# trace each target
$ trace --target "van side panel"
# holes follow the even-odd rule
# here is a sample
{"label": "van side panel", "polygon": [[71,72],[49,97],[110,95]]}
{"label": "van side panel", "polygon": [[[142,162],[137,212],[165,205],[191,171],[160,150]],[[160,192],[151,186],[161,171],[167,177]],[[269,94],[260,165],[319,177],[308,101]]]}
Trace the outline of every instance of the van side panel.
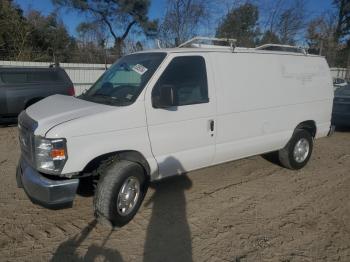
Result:
{"label": "van side panel", "polygon": [[212,55],[213,67],[215,71],[215,78],[217,89],[217,122],[216,155],[214,163],[218,163],[253,155],[273,151],[283,148],[290,138],[296,126],[301,122],[308,120],[315,120],[317,127],[317,137],[325,136],[329,130],[331,116],[333,95],[330,71],[324,59],[320,57],[299,55],[283,55],[248,53],[237,53],[227,54],[217,53]]}

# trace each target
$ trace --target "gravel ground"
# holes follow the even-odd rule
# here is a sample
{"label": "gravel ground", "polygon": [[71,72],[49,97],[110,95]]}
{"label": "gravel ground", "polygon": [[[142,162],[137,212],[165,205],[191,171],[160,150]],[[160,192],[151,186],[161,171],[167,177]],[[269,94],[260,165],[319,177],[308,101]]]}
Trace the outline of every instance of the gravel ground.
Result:
{"label": "gravel ground", "polygon": [[260,156],[241,160],[201,170],[152,185],[140,210],[132,222],[120,229],[112,229],[96,223],[92,211],[92,197],[77,196],[73,208],[58,210],[49,210],[33,204],[29,201],[24,192],[16,187],[15,178],[15,170],[19,155],[16,127],[0,128],[0,261],[192,261],[350,261],[350,131],[337,132],[333,137],[317,140],[311,162],[301,171],[288,171]]}

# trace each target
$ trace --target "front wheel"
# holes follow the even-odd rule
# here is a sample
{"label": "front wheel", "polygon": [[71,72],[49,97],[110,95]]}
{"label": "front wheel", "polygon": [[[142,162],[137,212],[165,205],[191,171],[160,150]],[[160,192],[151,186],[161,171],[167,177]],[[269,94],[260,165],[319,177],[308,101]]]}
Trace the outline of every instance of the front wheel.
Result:
{"label": "front wheel", "polygon": [[101,172],[101,176],[98,182],[94,198],[94,213],[98,220],[103,222],[108,221],[114,226],[123,226],[129,222],[130,222],[137,212],[142,202],[147,191],[148,186],[145,174],[143,168],[138,164],[130,161],[122,160],[120,161],[116,161],[109,165]]}
{"label": "front wheel", "polygon": [[305,130],[296,130],[293,136],[285,147],[278,152],[279,159],[281,164],[285,167],[290,169],[297,170],[303,168],[308,162],[311,156],[313,148],[313,139],[310,133]]}

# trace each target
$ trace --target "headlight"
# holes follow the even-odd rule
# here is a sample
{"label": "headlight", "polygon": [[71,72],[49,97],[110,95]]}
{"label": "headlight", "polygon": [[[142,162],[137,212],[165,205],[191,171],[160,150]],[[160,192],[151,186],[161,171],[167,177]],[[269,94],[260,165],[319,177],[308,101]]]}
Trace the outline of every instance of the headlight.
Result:
{"label": "headlight", "polygon": [[59,174],[62,170],[68,158],[67,154],[66,143],[66,139],[48,139],[40,137],[35,137],[35,158],[36,168],[40,171],[45,172],[43,173]]}

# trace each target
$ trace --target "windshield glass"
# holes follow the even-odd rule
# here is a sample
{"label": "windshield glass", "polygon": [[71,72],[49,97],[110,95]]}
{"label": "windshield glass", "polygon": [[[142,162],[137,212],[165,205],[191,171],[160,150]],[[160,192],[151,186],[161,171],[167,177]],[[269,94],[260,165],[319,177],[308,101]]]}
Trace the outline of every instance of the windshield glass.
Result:
{"label": "windshield glass", "polygon": [[134,54],[123,57],[110,67],[96,82],[93,86],[78,98],[90,101],[105,104],[119,106],[124,106],[132,104],[137,98],[149,80],[165,57],[167,53],[143,53],[139,54]]}

